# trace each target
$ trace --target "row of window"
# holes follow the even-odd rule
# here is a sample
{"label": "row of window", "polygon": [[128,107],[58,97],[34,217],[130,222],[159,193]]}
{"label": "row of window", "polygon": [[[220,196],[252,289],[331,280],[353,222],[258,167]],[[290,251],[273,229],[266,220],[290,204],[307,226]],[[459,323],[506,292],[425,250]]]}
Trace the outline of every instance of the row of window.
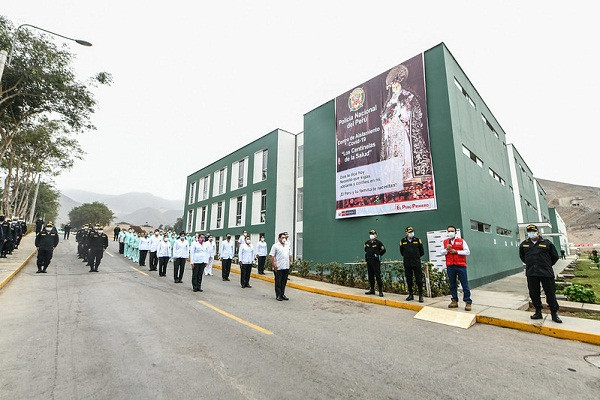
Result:
{"label": "row of window", "polygon": [[481,114],[481,117],[483,121],[486,125],[492,132],[497,139],[499,139],[499,135],[492,125],[491,124],[483,114]]}
{"label": "row of window", "polygon": [[[231,164],[231,173],[230,190],[233,191],[247,186],[248,164],[248,157],[244,158]],[[202,201],[209,198],[209,189],[211,176],[207,175],[198,181],[191,182],[189,186],[189,191],[188,204],[192,204],[198,201]],[[258,151],[254,155],[254,160],[253,183],[257,183],[267,179],[268,155],[268,149]],[[227,178],[228,168],[225,167],[218,170],[213,173],[213,196],[221,195],[225,193],[227,185]],[[198,195],[196,198],[197,187],[198,189]]]}
{"label": "row of window", "polygon": [[[246,195],[241,195],[229,199],[229,210],[228,227],[237,227],[245,225],[246,215]],[[251,225],[265,224],[266,220],[267,194],[266,190],[252,192],[252,204]],[[191,209],[187,211],[186,228],[186,232],[200,231],[204,231],[208,229],[208,204],[197,208],[196,213],[196,221],[195,230],[193,225],[194,217],[194,210]],[[225,227],[225,200],[211,204],[211,210],[210,229],[221,229]]]}
{"label": "row of window", "polygon": [[474,108],[476,108],[476,106],[474,102],[467,92],[463,87],[458,81],[455,77],[454,80],[454,82],[456,86],[467,100],[470,105]]}
{"label": "row of window", "polygon": [[[471,228],[472,230],[481,232],[486,233],[491,233],[491,225],[479,221],[473,220],[471,220]],[[496,227],[496,233],[501,236],[513,237],[512,236],[512,232],[511,230],[500,227]]]}
{"label": "row of window", "polygon": [[[483,161],[473,153],[473,152],[463,145],[462,147],[463,153],[479,166],[481,168],[483,168]],[[488,168],[490,176],[491,176],[497,181],[504,186],[506,186],[506,183],[504,179],[493,170],[490,168]],[[512,192],[512,188],[511,186],[511,190]]]}

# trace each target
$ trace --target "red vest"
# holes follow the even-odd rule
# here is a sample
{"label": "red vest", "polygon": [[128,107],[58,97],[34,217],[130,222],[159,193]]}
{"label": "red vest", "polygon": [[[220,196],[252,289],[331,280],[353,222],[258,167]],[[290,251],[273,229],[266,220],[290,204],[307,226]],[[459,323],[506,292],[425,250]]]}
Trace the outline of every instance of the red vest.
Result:
{"label": "red vest", "polygon": [[[452,254],[448,253],[446,256],[446,264],[447,266],[451,265],[467,267],[466,259],[466,255]],[[463,239],[459,238],[455,238],[451,248],[458,251],[463,249]],[[445,249],[446,248],[451,239],[445,239],[443,244]]]}

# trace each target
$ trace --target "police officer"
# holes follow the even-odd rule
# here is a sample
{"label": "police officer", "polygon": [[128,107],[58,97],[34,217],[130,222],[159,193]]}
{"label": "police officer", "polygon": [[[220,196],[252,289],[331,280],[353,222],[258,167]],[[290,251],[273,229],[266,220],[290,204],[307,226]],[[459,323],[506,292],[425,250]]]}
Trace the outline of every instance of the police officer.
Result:
{"label": "police officer", "polygon": [[536,310],[530,318],[535,320],[543,318],[541,311],[542,309],[540,283],[543,288],[548,306],[550,307],[552,320],[557,323],[563,323],[557,314],[559,307],[555,294],[555,285],[554,272],[552,267],[559,259],[558,253],[552,242],[541,237],[536,225],[530,224],[526,228],[528,238],[520,244],[519,251],[520,258],[526,266],[526,275],[530,298]]}
{"label": "police officer", "polygon": [[10,229],[10,223],[6,219],[4,214],[0,214],[0,258],[6,258],[6,254],[8,251],[8,244]]}
{"label": "police officer", "polygon": [[419,297],[419,302],[423,302],[423,294],[422,275],[421,258],[424,254],[424,249],[421,239],[414,237],[414,228],[410,226],[405,229],[406,235],[400,242],[400,253],[404,259],[404,264],[405,274],[408,286],[409,296],[405,299],[408,301],[414,300],[413,291],[413,274],[417,284],[417,286]]}
{"label": "police officer", "polygon": [[375,294],[374,285],[376,279],[379,291],[379,296],[383,297],[381,273],[380,265],[381,261],[381,257],[385,254],[386,250],[382,242],[377,239],[377,235],[375,230],[371,230],[369,233],[369,240],[365,242],[364,246],[366,265],[367,263],[368,278],[370,286],[370,290],[364,293],[370,295]]}
{"label": "police officer", "polygon": [[36,236],[44,227],[44,221],[43,219],[38,217],[35,224],[36,224]]}
{"label": "police officer", "polygon": [[104,250],[108,247],[108,236],[103,232],[103,228],[97,224],[94,230],[90,232],[87,238],[88,258],[88,264],[87,264],[90,268],[90,272],[98,272],[98,267],[102,259]]}
{"label": "police officer", "polygon": [[64,235],[63,239],[68,240],[70,235],[71,227],[70,223],[67,223],[64,227]]}
{"label": "police officer", "polygon": [[38,233],[35,240],[35,245],[38,250],[37,261],[37,267],[38,269],[36,273],[46,273],[47,268],[52,258],[54,248],[58,245],[59,241],[58,233],[54,228],[52,223],[48,222],[45,228]]}

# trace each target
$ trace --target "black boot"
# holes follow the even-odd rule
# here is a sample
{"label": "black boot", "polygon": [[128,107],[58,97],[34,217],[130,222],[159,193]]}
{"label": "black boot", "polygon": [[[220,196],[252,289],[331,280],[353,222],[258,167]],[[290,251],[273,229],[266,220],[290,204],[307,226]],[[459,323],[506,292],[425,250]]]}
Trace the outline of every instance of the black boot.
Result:
{"label": "black boot", "polygon": [[382,291],[380,289],[379,293],[379,297],[384,297],[384,295]]}
{"label": "black boot", "polygon": [[422,295],[419,295],[418,301],[421,303],[423,303],[424,302],[423,297]]}
{"label": "black boot", "polygon": [[368,291],[364,293],[367,295],[374,295],[375,293],[374,288],[372,288]]}
{"label": "black boot", "polygon": [[562,321],[558,315],[557,312],[552,312],[551,315],[552,321],[554,321],[556,323],[562,323]]}
{"label": "black boot", "polygon": [[541,309],[536,309],[536,311],[532,316],[531,314],[530,319],[535,320],[542,319],[543,317],[541,311]]}
{"label": "black boot", "polygon": [[414,297],[412,293],[411,292],[405,300],[407,301],[411,301],[414,300]]}

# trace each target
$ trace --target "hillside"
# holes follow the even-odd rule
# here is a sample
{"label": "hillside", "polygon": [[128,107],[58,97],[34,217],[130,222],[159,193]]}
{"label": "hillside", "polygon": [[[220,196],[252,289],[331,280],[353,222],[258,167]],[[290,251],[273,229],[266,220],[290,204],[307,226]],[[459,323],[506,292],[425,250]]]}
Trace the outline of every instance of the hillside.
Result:
{"label": "hillside", "polygon": [[576,185],[537,178],[539,182],[546,192],[549,205],[555,207],[567,226],[569,238],[569,242],[577,244],[584,243],[600,243],[600,188],[587,186]]}

